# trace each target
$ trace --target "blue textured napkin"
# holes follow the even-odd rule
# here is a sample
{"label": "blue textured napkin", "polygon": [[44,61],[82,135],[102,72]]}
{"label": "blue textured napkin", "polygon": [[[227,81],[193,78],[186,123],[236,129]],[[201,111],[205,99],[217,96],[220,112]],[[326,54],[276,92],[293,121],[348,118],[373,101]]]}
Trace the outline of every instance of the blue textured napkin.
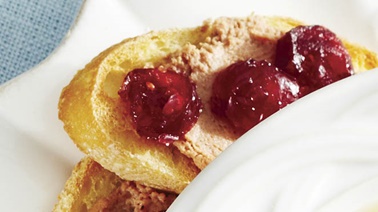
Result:
{"label": "blue textured napkin", "polygon": [[44,59],[59,45],[74,21],[80,10],[83,0],[0,0],[0,84],[1,84],[18,75],[28,70],[39,63]]}

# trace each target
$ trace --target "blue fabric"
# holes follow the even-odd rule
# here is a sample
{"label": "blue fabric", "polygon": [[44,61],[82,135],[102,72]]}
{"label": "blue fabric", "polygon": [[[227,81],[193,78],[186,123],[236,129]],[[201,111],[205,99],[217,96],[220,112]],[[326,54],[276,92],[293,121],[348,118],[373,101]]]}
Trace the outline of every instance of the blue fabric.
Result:
{"label": "blue fabric", "polygon": [[83,0],[0,0],[0,84],[1,84],[18,75],[28,70],[39,63],[49,55],[60,43],[70,28],[80,10]]}

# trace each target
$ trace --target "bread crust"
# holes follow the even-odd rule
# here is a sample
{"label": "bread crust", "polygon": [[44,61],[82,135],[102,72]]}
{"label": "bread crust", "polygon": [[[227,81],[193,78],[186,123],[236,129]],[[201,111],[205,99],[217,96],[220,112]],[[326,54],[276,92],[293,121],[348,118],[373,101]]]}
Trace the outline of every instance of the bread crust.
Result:
{"label": "bread crust", "polygon": [[53,211],[86,211],[91,208],[96,201],[100,198],[108,196],[111,192],[121,184],[122,180],[115,174],[102,168],[102,166],[97,163],[89,158],[90,157],[85,157],[75,166],[70,177],[67,181],[63,190],[58,197],[58,202],[54,207]]}
{"label": "bread crust", "polygon": [[80,211],[82,212],[89,211],[165,211],[177,197],[177,194],[157,190],[140,184],[135,182],[123,180],[113,173],[105,169],[99,164],[88,157],[84,157],[74,168],[70,177],[67,181],[63,190],[58,197],[58,202],[53,209],[54,212],[67,211]]}

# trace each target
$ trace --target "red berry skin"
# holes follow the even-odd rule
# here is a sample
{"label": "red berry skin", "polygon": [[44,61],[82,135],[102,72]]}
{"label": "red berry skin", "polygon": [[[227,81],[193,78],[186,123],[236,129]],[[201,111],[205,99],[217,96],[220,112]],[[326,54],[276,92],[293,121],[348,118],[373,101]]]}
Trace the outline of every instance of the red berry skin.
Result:
{"label": "red berry skin", "polygon": [[192,128],[197,121],[202,109],[202,104],[196,92],[196,85],[190,81],[188,77],[171,71],[163,71],[156,69],[136,69],[128,73],[122,86],[119,92],[121,98],[126,104],[134,125],[138,134],[143,137],[168,145],[177,140],[183,139],[185,134]]}
{"label": "red berry skin", "polygon": [[326,28],[318,25],[311,26],[299,26],[291,30],[278,40],[276,51],[275,65],[297,79],[298,83],[301,87],[302,94],[304,95],[332,83],[349,76],[353,74],[353,68],[349,54],[343,45],[341,41],[337,38],[335,34]]}
{"label": "red berry skin", "polygon": [[242,134],[250,129],[272,114],[299,98],[299,87],[295,81],[277,68],[271,64],[265,61],[256,61],[250,58],[249,60],[237,62],[231,65],[227,68],[219,73],[214,81],[211,100],[211,108],[214,114],[225,118],[234,128],[238,132]]}

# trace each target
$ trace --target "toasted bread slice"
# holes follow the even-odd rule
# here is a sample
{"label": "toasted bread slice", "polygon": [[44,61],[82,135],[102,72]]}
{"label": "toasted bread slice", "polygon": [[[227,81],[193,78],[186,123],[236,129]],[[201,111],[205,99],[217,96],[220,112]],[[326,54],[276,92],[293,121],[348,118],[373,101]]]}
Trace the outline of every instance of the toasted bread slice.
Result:
{"label": "toasted bread slice", "polygon": [[63,90],[59,104],[59,117],[64,123],[64,128],[80,149],[108,169],[116,173],[123,179],[141,182],[146,185],[175,192],[179,192],[200,172],[191,159],[182,154],[176,149],[143,140],[135,133],[123,108],[122,103],[117,96],[117,92],[127,72],[135,68],[142,67],[147,63],[156,64],[172,52],[177,50],[187,42],[194,43],[201,41],[206,37],[201,28],[196,29],[174,30],[150,33],[144,36],[128,39],[104,51],[75,76],[69,85]]}
{"label": "toasted bread slice", "polygon": [[165,211],[171,204],[178,195],[157,190],[140,184],[135,182],[123,180],[113,173],[105,169],[100,165],[88,157],[85,157],[76,165],[70,177],[66,182],[64,190],[60,193],[58,202],[52,211],[83,211],[81,212],[90,211]]}
{"label": "toasted bread slice", "polygon": [[[110,171],[115,173],[123,179],[140,182],[141,184],[168,191],[180,193],[202,169],[239,137],[227,125],[215,118],[211,113],[208,105],[210,88],[216,72],[233,62],[250,57],[272,61],[275,55],[275,46],[277,39],[290,29],[302,23],[292,19],[279,17],[264,17],[252,15],[245,18],[222,18],[206,21],[202,27],[184,29],[174,29],[157,32],[152,32],[133,38],[127,39],[111,47],[92,60],[84,69],[79,71],[68,86],[62,92],[59,104],[59,117],[64,123],[64,127],[68,134],[81,150]],[[134,130],[124,106],[117,93],[127,73],[135,68],[152,67],[160,66],[192,72],[191,79],[197,83],[197,91],[204,104],[204,110],[195,126],[187,134],[185,140],[175,142],[169,147],[143,139]],[[378,56],[365,48],[343,41],[352,58],[352,62],[356,73],[364,71],[378,66]],[[237,49],[248,49],[248,52],[234,53],[230,51]],[[238,37],[242,31],[247,33],[242,40]],[[226,57],[217,57],[219,52],[227,53]]]}

